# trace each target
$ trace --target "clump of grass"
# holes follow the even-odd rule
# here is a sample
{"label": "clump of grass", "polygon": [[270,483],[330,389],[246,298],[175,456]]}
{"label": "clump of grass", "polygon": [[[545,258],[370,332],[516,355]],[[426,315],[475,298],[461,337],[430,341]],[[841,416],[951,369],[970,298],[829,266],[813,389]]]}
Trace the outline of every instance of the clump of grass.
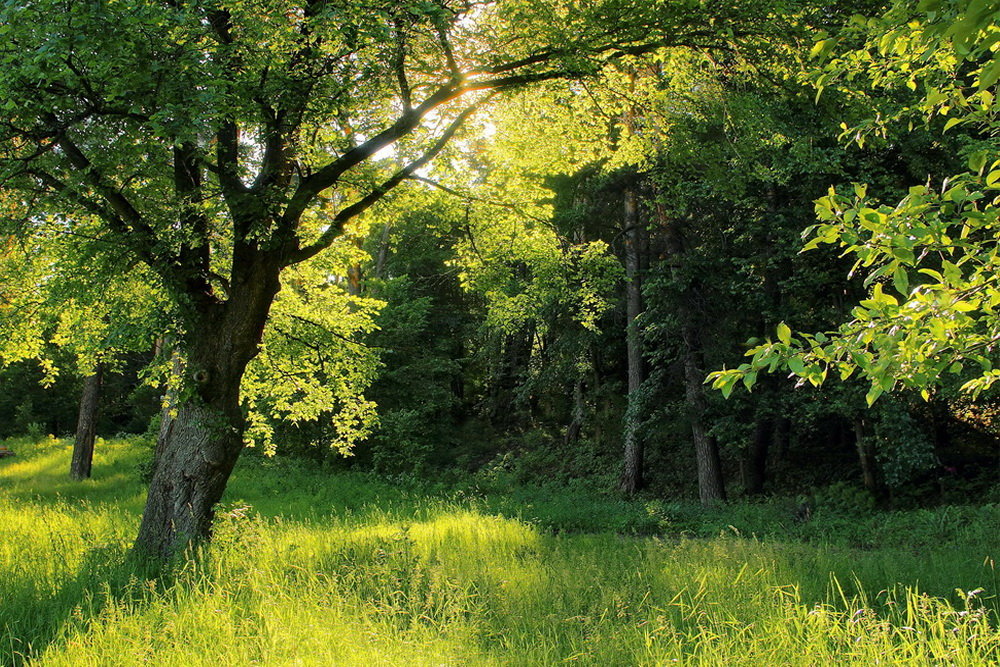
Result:
{"label": "clump of grass", "polygon": [[[218,515],[214,543],[184,561],[171,576],[153,580],[125,558],[142,497],[137,470],[143,451],[126,443],[106,446],[94,480],[77,484],[63,479],[69,446],[49,442],[20,448],[17,466],[0,465],[0,660],[51,665],[163,663],[167,664],[516,665],[573,662],[596,665],[681,663],[710,665],[932,663],[979,665],[1000,659],[1000,634],[995,627],[996,581],[991,565],[996,541],[980,530],[953,531],[947,544],[906,546],[898,533],[891,548],[867,548],[803,541],[793,531],[755,538],[730,524],[710,537],[640,536],[641,531],[608,531],[609,514],[595,513],[596,533],[580,518],[589,501],[608,509],[607,499],[571,495],[576,513],[554,488],[537,497],[544,511],[520,511],[513,500],[497,514],[497,498],[430,496],[363,475],[315,471],[295,463],[244,462]],[[618,501],[626,512],[655,517],[667,531],[683,508]],[[774,509],[734,509],[729,516],[747,526]],[[574,523],[564,530],[552,519],[564,511]]]}

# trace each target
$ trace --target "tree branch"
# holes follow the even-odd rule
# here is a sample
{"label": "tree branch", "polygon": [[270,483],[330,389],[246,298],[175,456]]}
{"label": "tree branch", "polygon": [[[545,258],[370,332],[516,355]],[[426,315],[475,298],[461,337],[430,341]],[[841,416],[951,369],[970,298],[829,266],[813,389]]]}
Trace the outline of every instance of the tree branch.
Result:
{"label": "tree branch", "polygon": [[479,197],[466,193],[461,192],[429,178],[417,175],[410,175],[408,179],[422,182],[453,196],[460,198],[467,202],[476,202],[510,210],[523,218],[528,219],[548,225],[551,221],[524,212],[520,207],[515,204]]}
{"label": "tree branch", "polygon": [[134,230],[143,235],[148,236],[147,241],[152,241],[155,237],[152,229],[144,222],[140,213],[123,194],[108,184],[101,173],[83,153],[75,143],[67,136],[64,127],[56,131],[55,140],[66,156],[72,166],[90,183],[116,214],[118,218]]}
{"label": "tree branch", "polygon": [[363,212],[436,156],[446,145],[462,125],[489,97],[472,105],[461,112],[449,125],[433,145],[418,158],[408,164],[362,198],[338,212],[322,235],[314,243],[292,252],[286,265],[297,263],[310,258],[331,245],[341,233],[346,222]]}
{"label": "tree branch", "polygon": [[44,170],[32,168],[25,170],[25,174],[35,177],[45,185],[78,205],[85,210],[103,220],[108,224],[110,228],[120,234],[130,250],[134,252],[146,263],[152,265],[154,258],[148,246],[140,242],[131,242],[133,237],[127,224],[113,211],[87,198],[67,184]]}
{"label": "tree branch", "polygon": [[450,82],[441,87],[416,107],[403,113],[393,124],[366,141],[351,149],[301,181],[291,198],[282,217],[284,224],[293,227],[298,221],[302,214],[318,194],[335,184],[343,173],[366,160],[383,148],[390,145],[417,128],[422,120],[430,111],[462,94],[465,90],[455,82]]}

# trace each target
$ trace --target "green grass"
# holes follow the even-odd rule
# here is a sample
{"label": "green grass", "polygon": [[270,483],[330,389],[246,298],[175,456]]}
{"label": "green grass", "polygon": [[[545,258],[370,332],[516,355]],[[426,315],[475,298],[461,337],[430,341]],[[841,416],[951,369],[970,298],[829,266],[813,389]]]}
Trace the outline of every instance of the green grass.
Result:
{"label": "green grass", "polygon": [[0,662],[52,665],[206,664],[401,665],[698,664],[713,665],[932,664],[980,665],[1000,661],[1000,633],[996,628],[996,506],[851,517],[834,513],[797,525],[783,502],[709,510],[658,502],[632,502],[555,488],[429,492],[418,484],[391,483],[365,475],[313,470],[302,462],[246,458],[238,468],[219,514],[214,543],[167,577],[151,580],[124,558],[142,505],[139,465],[149,449],[127,442],[100,443],[93,481],[68,481],[69,444],[12,442],[18,457],[0,461]]}

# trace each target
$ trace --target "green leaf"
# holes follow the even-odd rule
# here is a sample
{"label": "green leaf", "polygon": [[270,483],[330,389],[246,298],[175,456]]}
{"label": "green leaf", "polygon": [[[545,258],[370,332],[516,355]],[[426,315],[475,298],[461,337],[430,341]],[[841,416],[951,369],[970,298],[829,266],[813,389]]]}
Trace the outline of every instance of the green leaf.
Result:
{"label": "green leaf", "polygon": [[909,295],[909,281],[907,272],[901,267],[897,267],[893,274],[893,280],[894,286],[898,292],[904,296],[904,297]]}
{"label": "green leaf", "polygon": [[791,343],[791,331],[789,327],[783,322],[777,326],[777,334],[779,341],[787,345]]}
{"label": "green leaf", "polygon": [[832,49],[836,41],[832,39],[824,39],[816,42],[810,51],[810,58],[815,58],[826,53]]}
{"label": "green leaf", "polygon": [[978,174],[981,173],[985,166],[987,161],[987,154],[981,150],[971,154],[968,160],[968,166],[970,170]]}
{"label": "green leaf", "polygon": [[875,303],[880,305],[883,304],[894,306],[898,306],[898,300],[892,296],[884,293],[883,288],[881,283],[876,283],[873,290],[873,295],[871,300]]}
{"label": "green leaf", "polygon": [[874,402],[885,392],[880,385],[876,383],[872,385],[866,395],[866,402],[869,408],[874,404]]}
{"label": "green leaf", "polygon": [[981,91],[995,84],[1000,78],[1000,60],[994,59],[991,63],[984,67],[981,71],[979,79],[979,87]]}

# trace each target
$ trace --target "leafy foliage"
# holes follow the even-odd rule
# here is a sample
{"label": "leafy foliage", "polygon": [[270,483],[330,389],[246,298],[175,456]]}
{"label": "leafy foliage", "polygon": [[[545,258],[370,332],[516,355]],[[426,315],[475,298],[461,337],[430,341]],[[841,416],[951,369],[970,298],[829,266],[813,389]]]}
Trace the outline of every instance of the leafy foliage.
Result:
{"label": "leafy foliage", "polygon": [[[965,381],[961,388],[974,394],[991,387],[1000,376],[994,369],[994,351],[997,338],[996,231],[1000,162],[996,161],[996,84],[1000,71],[995,55],[1000,37],[990,3],[922,2],[916,10],[901,2],[879,19],[857,21],[843,39],[862,41],[861,47],[830,59],[815,79],[818,87],[869,87],[875,99],[889,100],[876,117],[844,132],[860,143],[869,136],[883,137],[901,123],[925,122],[946,132],[960,125],[972,132],[963,151],[968,156],[968,171],[911,188],[896,205],[885,205],[870,197],[866,185],[855,185],[852,192],[833,190],[815,205],[820,224],[812,227],[806,249],[832,243],[856,258],[854,270],[864,270],[871,294],[852,311],[852,320],[830,333],[792,335],[788,326],[778,326],[778,340],[751,349],[752,361],[735,369],[712,374],[713,385],[728,393],[741,378],[750,387],[759,371],[785,366],[802,380],[818,386],[833,372],[845,379],[857,371],[869,380],[868,404],[898,386],[919,389],[925,398],[950,375]],[[817,43],[816,55],[828,54],[836,48],[833,39]]]}

